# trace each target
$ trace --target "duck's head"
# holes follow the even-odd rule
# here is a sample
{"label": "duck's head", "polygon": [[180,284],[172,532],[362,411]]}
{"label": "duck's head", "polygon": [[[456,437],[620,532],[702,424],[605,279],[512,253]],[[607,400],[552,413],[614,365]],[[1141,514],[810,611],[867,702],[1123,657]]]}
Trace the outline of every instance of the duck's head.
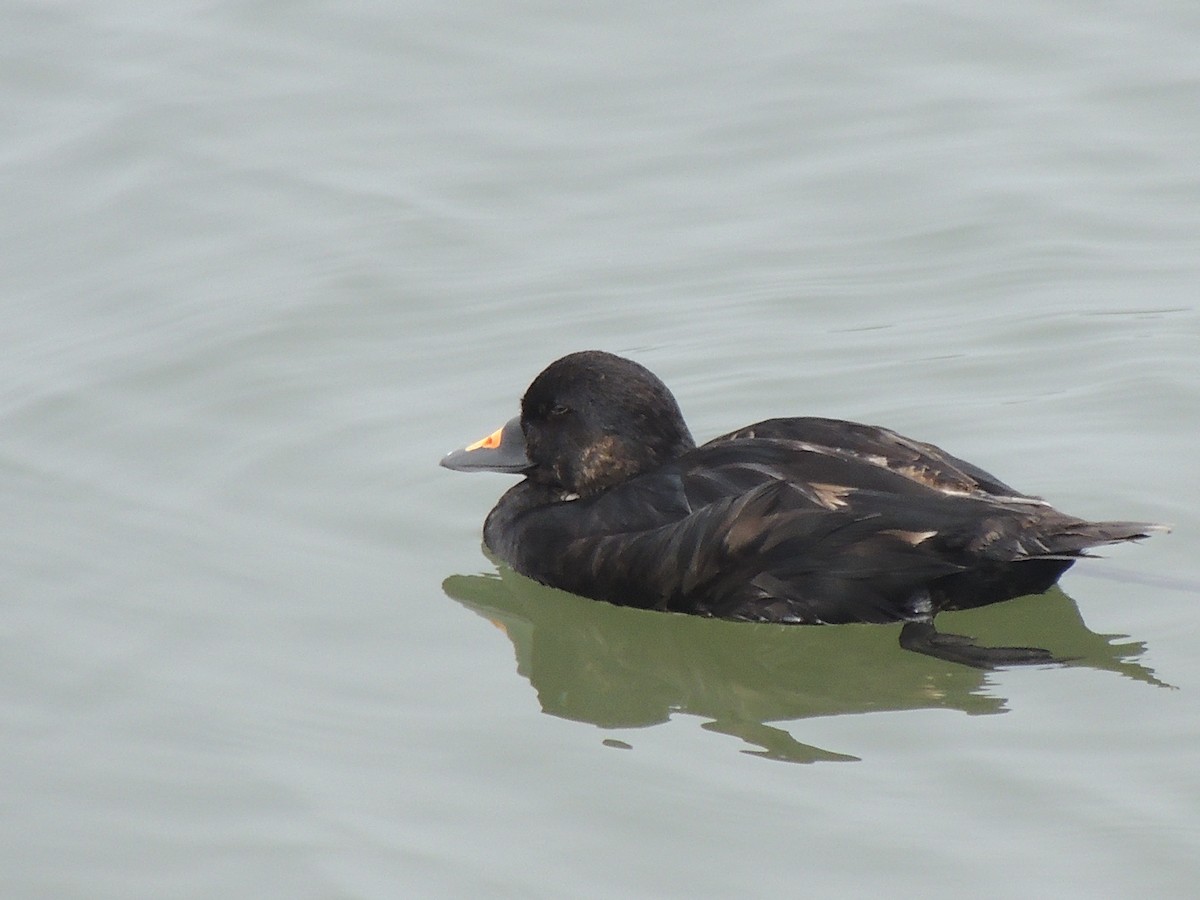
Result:
{"label": "duck's head", "polygon": [[602,351],[581,351],[557,359],[537,376],[521,400],[521,416],[484,440],[444,457],[442,465],[452,469],[521,472],[534,481],[551,486],[567,495],[589,496],[658,466],[695,446],[675,399],[662,381],[640,364]]}

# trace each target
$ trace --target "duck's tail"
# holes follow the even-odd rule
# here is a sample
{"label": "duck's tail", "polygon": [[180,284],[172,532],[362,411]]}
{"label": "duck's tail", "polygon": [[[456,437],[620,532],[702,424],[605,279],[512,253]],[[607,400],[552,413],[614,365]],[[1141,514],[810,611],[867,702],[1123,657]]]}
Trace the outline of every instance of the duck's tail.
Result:
{"label": "duck's tail", "polygon": [[1151,523],[1123,521],[1093,522],[1074,519],[1068,519],[1055,527],[1039,534],[1041,548],[1027,548],[1030,557],[1043,558],[1075,559],[1094,555],[1087,552],[1090,548],[1144,539],[1156,533],[1165,533],[1171,530],[1169,526]]}

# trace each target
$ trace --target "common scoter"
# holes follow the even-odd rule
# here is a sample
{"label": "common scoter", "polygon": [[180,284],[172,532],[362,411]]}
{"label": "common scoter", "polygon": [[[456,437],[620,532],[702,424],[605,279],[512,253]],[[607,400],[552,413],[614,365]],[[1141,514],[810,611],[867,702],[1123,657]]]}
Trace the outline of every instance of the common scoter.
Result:
{"label": "common scoter", "polygon": [[515,570],[546,585],[619,605],[759,622],[812,624],[904,622],[899,641],[904,648],[980,668],[1057,661],[1049,651],[1033,647],[982,647],[966,637],[935,631],[933,617],[942,610],[968,609],[1047,590],[1090,547],[1144,538],[1163,527],[1137,522],[1090,522],[1067,515],[934,446],[883,428],[827,418],[776,418],[753,424],[696,446],[673,396],[661,380],[640,364],[603,351],[583,351],[559,358],[538,375],[522,398],[520,415],[486,438],[447,455],[440,464],[451,469],[501,471],[525,476],[503,495],[484,523],[485,546]]}

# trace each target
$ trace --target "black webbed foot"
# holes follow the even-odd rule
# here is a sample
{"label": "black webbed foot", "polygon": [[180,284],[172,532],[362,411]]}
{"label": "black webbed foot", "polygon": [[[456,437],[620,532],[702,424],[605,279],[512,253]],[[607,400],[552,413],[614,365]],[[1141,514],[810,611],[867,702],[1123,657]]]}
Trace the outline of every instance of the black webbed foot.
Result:
{"label": "black webbed foot", "polygon": [[1067,660],[1056,657],[1048,650],[1034,647],[989,647],[976,645],[973,638],[960,635],[941,633],[936,630],[931,622],[906,622],[902,628],[899,643],[905,649],[947,661],[982,669],[992,669],[1004,666],[1062,663]]}

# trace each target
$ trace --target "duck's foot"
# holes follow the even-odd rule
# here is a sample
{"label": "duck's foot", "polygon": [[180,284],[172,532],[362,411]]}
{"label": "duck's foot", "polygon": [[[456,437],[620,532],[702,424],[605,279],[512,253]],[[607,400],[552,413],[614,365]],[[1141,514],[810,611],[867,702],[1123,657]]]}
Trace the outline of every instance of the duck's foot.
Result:
{"label": "duck's foot", "polygon": [[1044,649],[1033,647],[988,647],[975,644],[974,639],[966,636],[938,632],[931,622],[906,622],[902,628],[899,643],[905,649],[947,661],[982,669],[992,669],[1004,666],[1048,664],[1066,662]]}

